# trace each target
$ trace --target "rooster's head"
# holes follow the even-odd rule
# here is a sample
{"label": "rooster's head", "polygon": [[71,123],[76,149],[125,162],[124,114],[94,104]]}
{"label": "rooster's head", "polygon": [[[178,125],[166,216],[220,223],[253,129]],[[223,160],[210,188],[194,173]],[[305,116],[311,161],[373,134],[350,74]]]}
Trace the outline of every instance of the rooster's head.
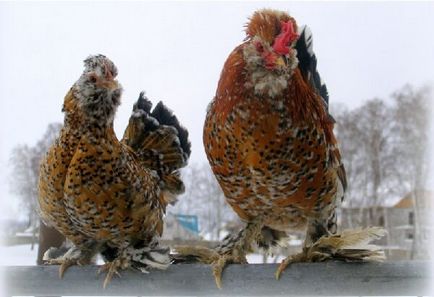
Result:
{"label": "rooster's head", "polygon": [[298,38],[296,21],[286,13],[280,11],[268,9],[264,9],[255,12],[250,19],[246,27],[246,45],[244,48],[244,58],[247,66],[247,70],[253,75],[253,84],[257,93],[267,93],[272,96],[280,92],[283,86],[271,86],[265,82],[274,81],[279,78],[283,81],[288,79],[298,64],[297,53],[294,48]]}

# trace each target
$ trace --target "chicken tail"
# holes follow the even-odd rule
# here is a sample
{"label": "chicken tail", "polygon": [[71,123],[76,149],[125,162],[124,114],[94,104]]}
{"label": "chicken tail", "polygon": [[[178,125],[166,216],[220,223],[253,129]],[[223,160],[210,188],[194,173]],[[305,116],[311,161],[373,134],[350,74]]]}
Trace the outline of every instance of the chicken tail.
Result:
{"label": "chicken tail", "polygon": [[188,131],[179,122],[174,113],[160,101],[151,112],[152,104],[150,100],[141,91],[138,101],[134,104],[132,116],[130,118],[128,126],[123,137],[122,142],[132,148],[135,152],[143,166],[156,171],[161,178],[161,187],[165,195],[165,199],[169,203],[174,201],[175,196],[184,192],[184,185],[180,177],[179,169],[186,166],[191,153],[191,146],[188,136]]}

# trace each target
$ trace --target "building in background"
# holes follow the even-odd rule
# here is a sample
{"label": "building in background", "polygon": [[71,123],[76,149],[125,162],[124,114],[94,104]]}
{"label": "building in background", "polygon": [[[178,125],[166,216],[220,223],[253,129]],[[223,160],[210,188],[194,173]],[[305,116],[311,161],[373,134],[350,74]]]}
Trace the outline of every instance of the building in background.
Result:
{"label": "building in background", "polygon": [[382,206],[362,208],[343,208],[341,218],[341,229],[347,229],[360,227],[377,226],[384,227],[387,231],[387,235],[376,243],[385,248],[387,259],[392,260],[419,259],[425,259],[432,258],[433,254],[428,248],[433,229],[433,225],[430,216],[433,209],[433,205],[434,193],[426,191],[418,191],[416,199],[412,192],[408,194],[391,207],[386,207]]}

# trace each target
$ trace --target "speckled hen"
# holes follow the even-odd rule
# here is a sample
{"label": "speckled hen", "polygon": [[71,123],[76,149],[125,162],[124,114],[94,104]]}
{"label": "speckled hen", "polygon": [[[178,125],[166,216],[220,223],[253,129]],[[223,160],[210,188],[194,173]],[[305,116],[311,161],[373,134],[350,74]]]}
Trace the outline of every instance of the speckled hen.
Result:
{"label": "speckled hen", "polygon": [[[325,87],[318,81],[309,82],[309,78],[317,73],[315,68],[309,67],[302,68],[297,55],[307,51],[307,47],[296,49],[297,43],[300,39],[295,20],[285,13],[268,10],[263,10],[254,14],[247,27],[247,41],[239,46],[231,53],[224,66],[218,86],[215,98],[211,103],[207,114],[204,131],[204,143],[209,162],[224,192],[228,202],[243,220],[250,221],[259,216],[263,217],[264,225],[276,230],[284,231],[303,228],[308,224],[311,230],[308,234],[308,239],[311,243],[329,231],[334,232],[336,228],[334,210],[343,197],[343,191],[346,185],[345,174],[333,132],[333,121],[327,111],[327,95]],[[309,32],[304,30],[301,37],[303,42],[311,42]],[[308,54],[307,59],[315,58]]]}
{"label": "speckled hen", "polygon": [[[288,231],[307,230],[304,246],[306,252],[323,236],[328,236],[336,232],[336,209],[342,201],[347,182],[344,168],[333,131],[334,119],[328,114],[328,92],[316,69],[316,58],[312,50],[312,35],[307,27],[299,28],[295,20],[285,12],[265,9],[254,13],[247,25],[245,42],[235,48],[226,60],[219,80],[215,97],[209,105],[204,126],[203,141],[210,165],[225,195],[227,201],[242,220],[248,224],[239,233],[229,236],[204,262],[213,263],[217,283],[220,287],[220,274],[226,262],[246,263],[245,255],[251,248],[251,243],[255,242],[264,247],[269,247],[285,237]],[[180,254],[196,253],[191,249],[179,248]],[[302,256],[305,261],[311,260],[305,252]],[[281,272],[292,257],[279,268]]]}
{"label": "speckled hen", "polygon": [[73,246],[66,254],[59,258],[51,259],[49,251],[44,259],[50,264],[61,264],[60,271],[61,276],[69,266],[89,264],[97,253],[101,253],[106,263],[101,269],[107,273],[104,287],[118,270],[130,267],[145,271],[151,267],[165,269],[169,264],[169,249],[159,246],[158,239],[163,230],[163,217],[167,204],[174,201],[177,195],[184,191],[184,186],[180,178],[179,169],[187,164],[190,153],[190,145],[187,131],[183,128],[170,110],[161,102],[151,112],[152,104],[142,93],[134,106],[132,115],[122,141],[118,140],[113,129],[113,122],[116,110],[120,103],[122,88],[116,79],[117,69],[109,59],[102,55],[89,56],[85,61],[85,70],[66,96],[64,103],[65,120],[64,125],[56,142],[50,149],[41,164],[39,187],[39,197],[40,213],[46,223],[54,227],[72,241]]}

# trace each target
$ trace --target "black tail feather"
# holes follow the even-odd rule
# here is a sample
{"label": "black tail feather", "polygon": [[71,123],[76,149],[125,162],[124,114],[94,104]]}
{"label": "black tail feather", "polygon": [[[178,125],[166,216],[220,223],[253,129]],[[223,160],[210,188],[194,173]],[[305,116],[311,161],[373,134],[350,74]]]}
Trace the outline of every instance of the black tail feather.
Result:
{"label": "black tail feather", "polygon": [[146,113],[149,114],[151,110],[152,106],[152,102],[147,98],[145,97],[145,93],[146,92],[142,91],[139,96],[139,97],[138,101],[134,104],[133,111],[142,110]]}
{"label": "black tail feather", "polygon": [[170,126],[175,127],[178,133],[178,137],[180,141],[181,147],[188,158],[191,153],[191,144],[188,139],[188,133],[187,129],[182,126],[179,122],[177,118],[169,108],[167,107],[160,101],[157,105],[152,111],[151,116],[157,120],[161,125],[166,125]]}
{"label": "black tail feather", "polygon": [[191,144],[188,139],[188,131],[179,122],[177,118],[170,109],[161,102],[152,110],[152,102],[146,98],[144,92],[141,92],[138,100],[134,105],[133,112],[123,138],[122,142],[132,148],[135,152],[138,159],[144,167],[155,170],[161,178],[161,187],[165,201],[170,204],[176,201],[176,196],[184,192],[184,185],[180,177],[179,169],[187,165],[191,152]]}
{"label": "black tail feather", "polygon": [[[184,167],[191,154],[191,144],[188,138],[188,132],[186,128],[182,126],[173,112],[160,101],[151,113],[152,103],[145,95],[142,91],[139,97],[133,108],[133,113],[123,138],[123,142],[132,148],[141,155],[151,159],[153,155],[163,157],[158,155],[171,154],[176,154],[176,151],[181,151]],[[170,139],[176,140],[176,143],[169,144]],[[160,169],[154,167],[159,165],[150,165],[153,169]],[[170,160],[170,156],[166,156],[166,160]],[[173,170],[178,169],[175,164]],[[154,162],[154,164],[158,164],[160,162]],[[170,129],[174,130],[172,133]]]}
{"label": "black tail feather", "polygon": [[300,36],[294,48],[297,50],[297,57],[299,61],[299,68],[303,76],[317,92],[321,96],[325,104],[328,108],[329,96],[327,88],[325,84],[322,80],[320,75],[317,69],[317,59],[315,54],[313,51],[313,43],[312,34],[310,30],[307,26],[303,26],[301,30]]}

